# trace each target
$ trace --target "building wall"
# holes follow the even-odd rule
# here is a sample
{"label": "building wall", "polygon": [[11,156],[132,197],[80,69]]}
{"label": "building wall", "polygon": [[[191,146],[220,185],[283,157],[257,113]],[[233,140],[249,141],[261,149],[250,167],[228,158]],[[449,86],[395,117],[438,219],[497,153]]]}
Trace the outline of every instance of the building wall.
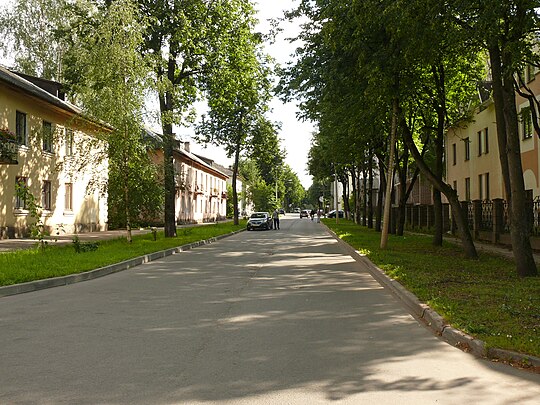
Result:
{"label": "building wall", "polygon": [[[26,114],[28,142],[26,146],[19,146],[18,165],[0,165],[0,237],[20,237],[27,233],[29,224],[34,221],[29,215],[28,210],[16,208],[16,195],[15,186],[17,177],[26,177],[29,190],[42,205],[42,191],[45,180],[51,183],[51,202],[50,209],[42,211],[41,219],[50,230],[62,229],[66,232],[94,230],[105,230],[107,226],[107,196],[96,190],[92,191],[89,185],[102,183],[104,179],[98,180],[95,176],[106,177],[107,169],[106,159],[98,163],[92,159],[97,156],[96,146],[90,146],[87,142],[90,138],[85,134],[91,131],[74,121],[72,114],[6,86],[0,82],[0,126],[7,128],[12,132],[16,133],[16,110]],[[42,136],[43,121],[51,122],[53,129],[52,152],[43,151]],[[66,128],[73,129],[74,138],[73,157],[66,156]],[[71,209],[66,208],[66,184],[71,184],[72,192]],[[81,147],[84,143],[88,148]]]}
{"label": "building wall", "polygon": [[[465,127],[452,129],[447,133],[446,144],[446,150],[447,182],[451,185],[457,185],[457,191],[460,200],[506,198],[498,149],[496,119],[493,101],[489,101],[477,111],[472,122]],[[539,171],[540,151],[538,143],[538,135],[533,130],[530,136],[526,136],[523,115],[530,103],[520,96],[516,96],[516,104],[518,113],[520,117],[519,127],[521,144],[520,143],[525,188],[531,191],[533,198],[540,197]],[[483,135],[487,128],[488,134],[488,153],[483,149],[479,155],[479,144],[478,131]],[[536,95],[540,94],[540,78],[537,73],[535,78],[527,83]],[[469,141],[470,151],[470,160],[465,160],[465,141],[468,137]],[[466,191],[466,178],[470,178],[470,196]],[[486,174],[489,174],[489,193],[486,189]],[[453,145],[456,145],[457,156],[454,163]]]}

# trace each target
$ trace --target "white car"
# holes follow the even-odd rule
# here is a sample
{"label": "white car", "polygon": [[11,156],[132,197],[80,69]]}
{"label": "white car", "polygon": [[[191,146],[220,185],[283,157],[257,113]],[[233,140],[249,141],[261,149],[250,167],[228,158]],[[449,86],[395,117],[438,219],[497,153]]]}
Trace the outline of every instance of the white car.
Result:
{"label": "white car", "polygon": [[269,230],[273,228],[273,220],[268,212],[256,212],[252,213],[247,223],[247,229],[248,231],[256,229],[260,229]]}

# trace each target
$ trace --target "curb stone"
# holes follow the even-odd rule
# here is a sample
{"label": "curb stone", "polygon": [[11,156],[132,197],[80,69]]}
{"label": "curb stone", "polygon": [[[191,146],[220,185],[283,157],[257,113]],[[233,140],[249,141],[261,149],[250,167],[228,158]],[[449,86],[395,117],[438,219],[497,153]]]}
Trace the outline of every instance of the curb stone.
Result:
{"label": "curb stone", "polygon": [[17,284],[0,287],[0,298],[7,296],[36,291],[44,289],[68,285],[84,281],[91,280],[135,267],[139,265],[163,258],[168,256],[195,248],[200,246],[209,244],[244,231],[246,229],[241,229],[227,234],[221,235],[204,240],[156,252],[151,253],[121,262],[80,273]]}
{"label": "curb stone", "polygon": [[503,349],[493,348],[487,348],[485,342],[475,338],[463,332],[452,327],[436,312],[427,305],[420,302],[416,296],[406,289],[398,282],[391,278],[367,258],[343,240],[334,232],[329,228],[323,224],[329,233],[347,250],[351,257],[360,263],[366,265],[368,271],[382,286],[389,289],[405,306],[414,315],[423,322],[437,335],[442,337],[446,342],[459,349],[465,352],[470,353],[478,357],[486,358],[493,361],[503,361],[540,374],[540,358]]}

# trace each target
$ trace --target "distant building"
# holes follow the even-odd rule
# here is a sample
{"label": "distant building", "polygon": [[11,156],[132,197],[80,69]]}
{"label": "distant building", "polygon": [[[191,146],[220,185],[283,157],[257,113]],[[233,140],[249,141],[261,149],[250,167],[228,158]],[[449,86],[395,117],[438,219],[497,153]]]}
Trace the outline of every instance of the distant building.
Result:
{"label": "distant building", "polygon": [[[499,155],[495,109],[493,99],[489,97],[491,88],[490,83],[486,81],[479,92],[482,104],[475,111],[473,121],[465,125],[452,128],[447,132],[445,141],[446,165],[446,181],[457,191],[459,199],[463,201],[482,200],[490,200],[496,198],[506,199]],[[528,192],[530,199],[540,197],[540,151],[538,134],[534,130],[529,102],[521,96],[516,95],[516,104],[519,117],[520,145],[525,187]],[[537,69],[528,66],[524,73],[525,81],[538,99],[540,93],[540,82]]]}
{"label": "distant building", "polygon": [[[61,85],[55,82],[13,72],[0,66],[0,238],[14,238],[28,235],[30,224],[36,220],[31,217],[26,202],[16,195],[16,184],[26,185],[41,207],[39,211],[40,218],[48,230],[62,229],[66,232],[98,231],[107,229],[107,195],[97,186],[106,182],[108,166],[103,143],[97,142],[94,136],[97,132],[111,132],[107,127],[82,118],[80,109],[65,101]],[[99,160],[91,160],[98,157],[100,151],[103,158]],[[14,139],[9,140],[10,133]]]}
{"label": "distant building", "polygon": [[[228,198],[226,184],[229,176],[219,168],[209,163],[206,159],[191,153],[189,142],[182,142],[178,141],[173,151],[173,161],[175,172],[176,195],[175,206],[175,216],[177,224],[212,222],[226,219],[226,203]],[[156,162],[163,162],[163,150],[157,150],[154,157]],[[153,135],[160,138],[159,134]]]}

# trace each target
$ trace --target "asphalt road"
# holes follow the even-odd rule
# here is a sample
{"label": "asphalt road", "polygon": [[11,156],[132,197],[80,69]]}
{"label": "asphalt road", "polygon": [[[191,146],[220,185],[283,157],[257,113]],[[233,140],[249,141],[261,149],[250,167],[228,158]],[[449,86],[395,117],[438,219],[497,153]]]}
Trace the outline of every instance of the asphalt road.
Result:
{"label": "asphalt road", "polygon": [[281,221],[281,231],[244,232],[209,245],[175,255],[99,279],[0,299],[0,404],[407,404],[537,404],[540,397],[540,376],[476,358],[450,346],[412,318],[392,295],[380,286],[359,263],[350,258],[320,224],[290,215]]}

